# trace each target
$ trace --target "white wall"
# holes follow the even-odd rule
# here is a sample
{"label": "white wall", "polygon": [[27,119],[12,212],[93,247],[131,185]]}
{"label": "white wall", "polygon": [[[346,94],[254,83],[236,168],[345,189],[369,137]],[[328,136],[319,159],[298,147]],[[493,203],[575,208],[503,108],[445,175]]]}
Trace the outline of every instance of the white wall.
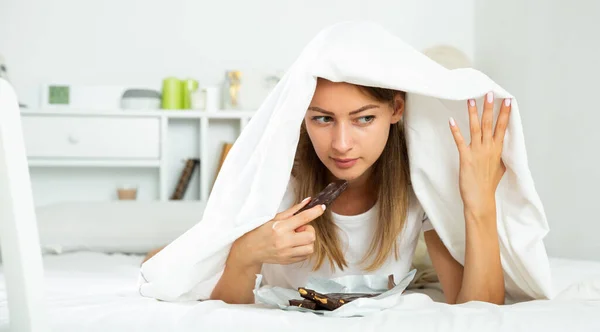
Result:
{"label": "white wall", "polygon": [[[39,84],[43,82],[60,81],[75,84],[119,84],[158,87],[165,76],[193,77],[205,84],[219,83],[226,69],[240,69],[249,75],[254,72],[267,73],[287,68],[295,59],[306,43],[322,28],[337,21],[352,19],[370,19],[379,22],[419,49],[439,43],[448,43],[461,49],[470,57],[473,53],[473,0],[444,1],[440,0],[318,0],[296,1],[261,0],[247,1],[167,0],[105,0],[101,1],[63,0],[2,0],[0,4],[0,53],[6,57],[10,77],[21,99],[30,105],[37,106]],[[254,107],[260,101],[247,99],[247,107]],[[246,87],[254,84],[248,77]]]}
{"label": "white wall", "polygon": [[600,121],[600,109],[595,99],[598,95],[600,71],[600,2],[591,0],[563,1],[542,1],[499,0],[478,2],[476,9],[475,52],[476,66],[513,93],[519,101],[530,165],[537,188],[545,207],[551,230],[546,241],[549,255],[566,257],[600,259],[600,217],[598,213],[600,176],[600,132],[597,128]]}

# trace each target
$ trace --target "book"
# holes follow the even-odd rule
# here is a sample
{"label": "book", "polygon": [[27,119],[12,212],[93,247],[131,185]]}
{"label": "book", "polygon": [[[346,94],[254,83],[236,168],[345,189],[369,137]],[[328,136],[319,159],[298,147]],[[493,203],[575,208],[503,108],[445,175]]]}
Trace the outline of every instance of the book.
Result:
{"label": "book", "polygon": [[215,178],[213,182],[213,187],[216,180],[224,162],[227,156],[233,145],[233,143],[223,143],[221,154],[217,170],[215,176]]}
{"label": "book", "polygon": [[181,174],[177,185],[170,199],[173,200],[182,200],[189,185],[192,176],[194,171],[200,164],[200,160],[195,158],[191,158],[186,160],[186,164]]}

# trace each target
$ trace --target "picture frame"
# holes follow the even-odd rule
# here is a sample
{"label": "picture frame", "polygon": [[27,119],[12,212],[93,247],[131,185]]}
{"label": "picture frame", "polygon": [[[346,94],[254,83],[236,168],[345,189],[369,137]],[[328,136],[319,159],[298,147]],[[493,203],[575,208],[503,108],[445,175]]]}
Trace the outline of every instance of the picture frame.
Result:
{"label": "picture frame", "polygon": [[44,84],[41,90],[42,90],[40,102],[40,106],[43,108],[60,108],[69,107],[71,102],[71,87],[67,84]]}

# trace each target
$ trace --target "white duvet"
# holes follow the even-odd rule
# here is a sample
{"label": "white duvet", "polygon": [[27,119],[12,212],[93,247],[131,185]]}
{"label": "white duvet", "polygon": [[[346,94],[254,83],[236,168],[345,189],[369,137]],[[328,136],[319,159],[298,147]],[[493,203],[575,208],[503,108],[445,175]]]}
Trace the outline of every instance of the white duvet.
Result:
{"label": "white duvet", "polygon": [[[596,300],[570,300],[571,285],[579,285],[575,293],[593,284],[590,280],[600,280],[600,263],[552,258],[550,264],[557,298],[552,300],[538,300],[510,305],[500,306],[479,302],[456,305],[450,305],[433,301],[427,294],[441,301],[443,297],[436,285],[416,293],[405,295],[398,306],[368,317],[350,318],[323,317],[307,313],[289,312],[257,305],[228,305],[220,301],[192,302],[164,302],[139,296],[136,283],[142,256],[111,255],[89,252],[44,256],[46,303],[52,331],[70,332],[93,331],[161,332],[168,331],[186,332],[211,331],[307,331],[307,327],[318,327],[320,331],[449,331],[465,332],[484,331],[544,331],[600,331],[600,292],[597,287],[593,293],[587,293]],[[8,331],[8,313],[3,271],[0,265],[0,332]]]}
{"label": "white duvet", "polygon": [[[240,236],[273,218],[288,185],[301,122],[314,92],[317,77],[338,81],[403,90],[408,92],[404,121],[407,139],[413,189],[436,230],[454,258],[464,264],[465,239],[462,203],[458,188],[458,153],[448,128],[448,120],[451,115],[468,136],[468,117],[465,100],[475,98],[481,106],[483,95],[493,90],[497,101],[513,96],[481,72],[471,69],[449,70],[431,60],[376,24],[367,22],[349,22],[337,24],[320,32],[307,46],[260,108],[237,140],[223,166],[208,201],[202,220],[142,266],[140,273],[141,294],[147,297],[170,301],[208,298],[220,276],[231,244]],[[502,157],[507,169],[497,191],[497,215],[501,257],[509,301],[549,298],[553,296],[547,256],[543,242],[548,230],[547,220],[529,170],[518,101],[514,99]]]}

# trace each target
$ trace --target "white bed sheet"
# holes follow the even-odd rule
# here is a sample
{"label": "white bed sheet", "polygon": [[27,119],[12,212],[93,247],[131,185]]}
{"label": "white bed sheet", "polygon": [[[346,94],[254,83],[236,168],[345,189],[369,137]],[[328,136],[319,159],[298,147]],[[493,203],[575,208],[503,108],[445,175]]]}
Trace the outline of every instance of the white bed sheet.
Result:
{"label": "white bed sheet", "polygon": [[[141,297],[137,291],[137,280],[141,256],[113,255],[90,252],[74,253],[44,257],[47,306],[53,331],[142,331],[146,332],[163,331],[306,331],[308,326],[318,327],[323,331],[329,328],[339,331],[500,331],[600,331],[600,301],[563,300],[535,301],[513,305],[499,306],[476,302],[452,306],[433,301],[421,292],[404,295],[404,303],[394,309],[367,317],[339,318],[326,318],[310,314],[295,312],[286,312],[257,305],[233,306],[217,301],[178,303],[169,303]],[[576,282],[593,278],[600,279],[600,262],[594,262],[552,258],[551,265],[555,287],[559,291]],[[8,331],[8,313],[3,272],[0,271],[0,331]],[[426,291],[436,296],[435,287]]]}

